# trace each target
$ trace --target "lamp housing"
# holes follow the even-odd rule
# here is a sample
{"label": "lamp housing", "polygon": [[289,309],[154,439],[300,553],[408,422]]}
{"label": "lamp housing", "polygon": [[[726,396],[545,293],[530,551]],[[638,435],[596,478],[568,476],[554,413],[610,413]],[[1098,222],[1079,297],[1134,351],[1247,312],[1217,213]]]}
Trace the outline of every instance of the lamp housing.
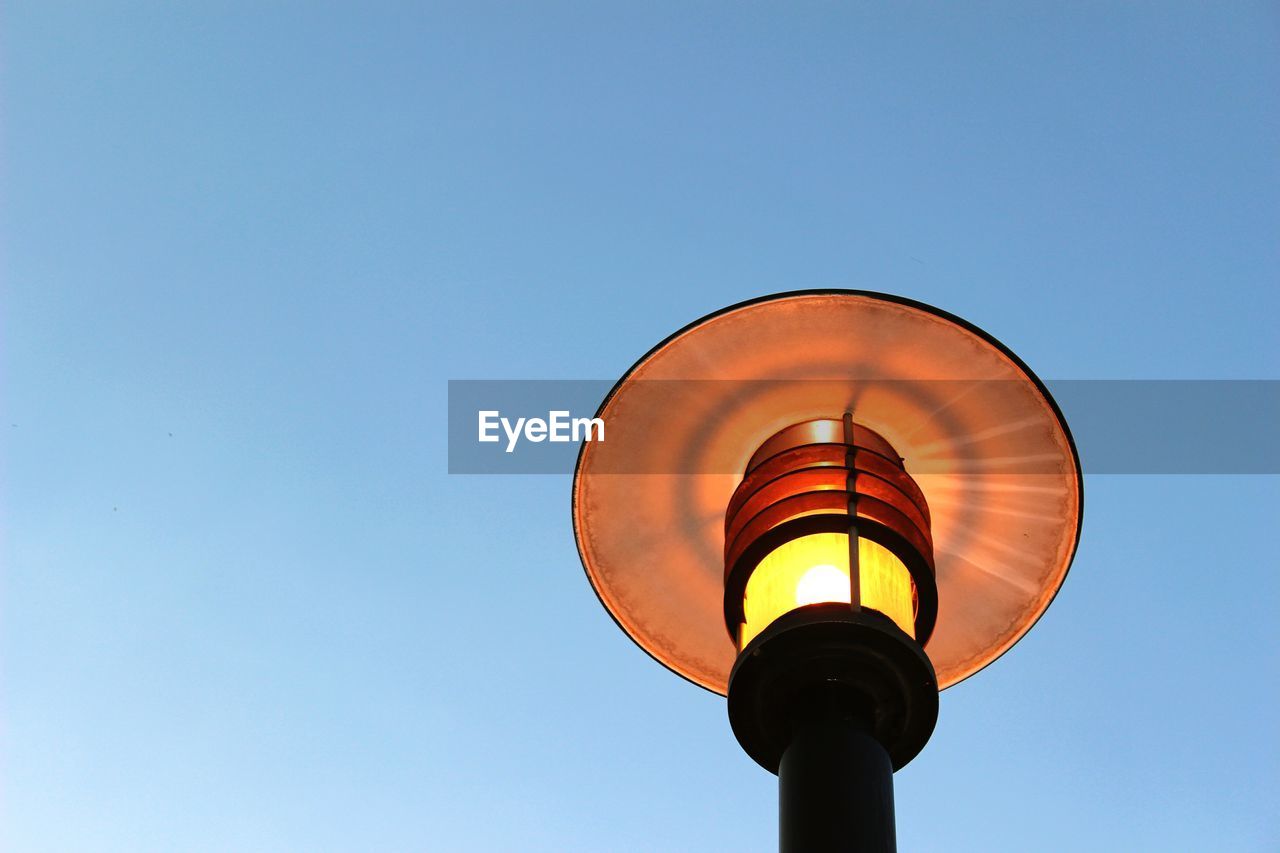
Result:
{"label": "lamp housing", "polygon": [[747,463],[745,475],[730,499],[725,518],[725,622],[739,652],[728,683],[728,707],[732,728],[746,753],[775,773],[800,721],[832,713],[846,715],[883,745],[896,770],[917,754],[933,732],[938,708],[936,674],[922,648],[933,631],[938,607],[928,504],[893,446],[878,433],[855,422],[851,412],[839,419],[819,418],[788,426],[764,441]]}
{"label": "lamp housing", "polygon": [[905,469],[903,459],[882,435],[853,421],[851,412],[838,419],[814,419],[784,428],[765,441],[749,460],[743,479],[730,499],[725,516],[725,622],[739,652],[773,620],[793,608],[823,602],[845,603],[855,612],[865,608],[882,613],[923,647],[933,632],[938,606],[929,510],[923,493]]}

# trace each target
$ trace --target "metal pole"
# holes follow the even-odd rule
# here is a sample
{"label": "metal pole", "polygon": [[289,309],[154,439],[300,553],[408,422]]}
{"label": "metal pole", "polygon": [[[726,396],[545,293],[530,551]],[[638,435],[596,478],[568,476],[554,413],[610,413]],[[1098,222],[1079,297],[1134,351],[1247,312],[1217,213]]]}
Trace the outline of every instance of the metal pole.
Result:
{"label": "metal pole", "polygon": [[780,853],[896,853],[891,760],[885,750],[857,718],[828,711],[799,722],[779,765]]}

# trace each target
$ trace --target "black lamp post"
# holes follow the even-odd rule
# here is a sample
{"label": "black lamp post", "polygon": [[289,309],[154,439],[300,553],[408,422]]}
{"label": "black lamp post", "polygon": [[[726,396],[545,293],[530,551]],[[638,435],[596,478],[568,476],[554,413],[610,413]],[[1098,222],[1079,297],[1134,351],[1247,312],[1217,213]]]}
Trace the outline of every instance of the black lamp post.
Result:
{"label": "black lamp post", "polygon": [[1082,501],[1080,467],[1070,434],[1048,391],[1022,362],[987,334],[937,309],[882,294],[827,291],[783,294],[724,309],[685,328],[654,348],[616,385],[597,413],[608,425],[609,442],[583,445],[574,481],[574,521],[581,557],[596,592],[622,628],[658,661],[696,683],[727,696],[731,727],[747,755],[780,778],[780,847],[785,853],[895,850],[892,774],[916,756],[931,736],[938,714],[938,691],[979,670],[1013,645],[1043,613],[1065,576],[1078,542]]}

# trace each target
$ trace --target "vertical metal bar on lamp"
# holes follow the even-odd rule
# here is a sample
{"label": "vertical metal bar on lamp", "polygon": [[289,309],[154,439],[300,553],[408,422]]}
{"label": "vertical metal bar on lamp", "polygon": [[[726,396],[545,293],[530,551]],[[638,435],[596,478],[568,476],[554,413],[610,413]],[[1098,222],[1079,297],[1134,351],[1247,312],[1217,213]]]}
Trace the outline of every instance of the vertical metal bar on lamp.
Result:
{"label": "vertical metal bar on lamp", "polygon": [[845,460],[847,469],[846,480],[846,489],[849,494],[847,512],[849,517],[848,538],[851,609],[855,612],[860,611],[862,598],[861,587],[859,543],[857,524],[857,493],[856,450],[854,442],[852,412],[846,411],[843,415],[843,437],[846,448]]}

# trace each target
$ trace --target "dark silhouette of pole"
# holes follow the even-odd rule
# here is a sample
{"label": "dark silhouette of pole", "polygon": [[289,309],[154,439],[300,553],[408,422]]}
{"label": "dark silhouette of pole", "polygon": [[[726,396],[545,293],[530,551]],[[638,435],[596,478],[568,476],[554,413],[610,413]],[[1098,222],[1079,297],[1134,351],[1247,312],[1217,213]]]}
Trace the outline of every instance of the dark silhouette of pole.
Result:
{"label": "dark silhouette of pole", "polygon": [[825,709],[797,721],[791,742],[784,752],[779,767],[780,853],[896,853],[892,760],[882,745],[869,733],[868,727],[853,715]]}

